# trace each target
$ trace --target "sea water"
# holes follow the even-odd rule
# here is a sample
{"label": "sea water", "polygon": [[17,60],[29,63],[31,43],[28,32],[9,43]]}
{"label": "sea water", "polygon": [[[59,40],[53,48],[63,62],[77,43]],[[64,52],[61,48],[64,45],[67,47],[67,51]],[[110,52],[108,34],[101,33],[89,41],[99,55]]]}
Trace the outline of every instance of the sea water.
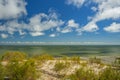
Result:
{"label": "sea water", "polygon": [[120,45],[0,45],[0,54],[6,53],[8,51],[18,51],[23,52],[31,56],[32,55],[47,54],[49,54],[55,56],[74,56],[72,55],[81,56],[120,56]]}

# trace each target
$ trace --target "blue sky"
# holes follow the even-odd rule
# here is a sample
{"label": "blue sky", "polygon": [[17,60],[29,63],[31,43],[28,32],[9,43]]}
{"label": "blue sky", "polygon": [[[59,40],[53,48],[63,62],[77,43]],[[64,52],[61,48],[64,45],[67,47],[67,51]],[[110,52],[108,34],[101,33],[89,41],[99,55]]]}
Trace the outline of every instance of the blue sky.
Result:
{"label": "blue sky", "polygon": [[107,43],[120,44],[120,0],[1,0],[0,3],[0,43],[21,42],[77,42],[96,43],[102,43],[100,42]]}

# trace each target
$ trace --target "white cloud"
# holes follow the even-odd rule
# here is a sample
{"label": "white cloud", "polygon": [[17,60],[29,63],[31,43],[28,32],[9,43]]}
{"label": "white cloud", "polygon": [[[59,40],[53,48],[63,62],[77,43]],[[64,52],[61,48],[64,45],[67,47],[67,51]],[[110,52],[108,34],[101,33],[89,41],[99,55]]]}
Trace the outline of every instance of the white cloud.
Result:
{"label": "white cloud", "polygon": [[25,35],[27,33],[21,30],[19,30],[19,34],[21,35]]}
{"label": "white cloud", "polygon": [[50,34],[49,37],[56,37],[56,34]]}
{"label": "white cloud", "polygon": [[7,30],[9,34],[14,34],[14,32],[16,32],[22,29],[23,29],[23,27],[22,23],[18,23],[18,21],[14,20],[16,21],[10,21],[5,24],[6,28],[6,30]]}
{"label": "white cloud", "polygon": [[49,14],[41,13],[37,14],[29,19],[28,18],[28,23],[23,22],[25,21],[20,21],[17,19],[23,15],[27,15],[26,7],[24,6],[26,6],[26,2],[23,0],[0,0],[0,19],[3,20],[5,19],[7,21],[3,23],[0,23],[0,32],[3,33],[3,32],[7,32],[7,34],[12,35],[16,32],[18,32],[20,36],[22,36],[26,34],[30,34],[32,36],[38,36],[45,35],[44,31],[46,31],[52,29],[59,31],[58,30],[60,31],[60,27],[64,24],[64,21],[60,19],[59,20],[58,14],[51,10],[49,10]]}
{"label": "white cloud", "polygon": [[120,0],[103,0],[102,2],[98,3],[100,5],[98,7],[100,11],[109,9],[113,8],[118,7],[120,6]]}
{"label": "white cloud", "polygon": [[[91,17],[87,17],[90,18],[91,21],[86,24],[86,25],[79,29],[76,30],[81,33],[82,32],[86,31],[87,32],[93,32],[99,30],[99,28],[96,23],[100,21],[108,19],[112,19],[115,20],[120,19],[120,0],[92,0],[87,2],[93,2],[99,5],[95,7],[90,8],[94,11],[98,11],[97,12],[95,15],[96,16]],[[67,2],[70,6],[71,4],[79,8],[85,3],[85,0],[67,0]],[[66,28],[64,32],[69,32],[72,30],[68,28],[67,30]]]}
{"label": "white cloud", "polygon": [[66,25],[61,32],[64,33],[72,32],[73,30],[74,29],[78,29],[79,28],[79,24],[77,23],[72,19],[68,21]]}
{"label": "white cloud", "polygon": [[45,35],[44,31],[49,30],[55,28],[54,30],[57,29],[64,24],[64,21],[63,21],[57,17],[59,16],[54,12],[49,13],[48,15],[44,13],[41,13],[34,16],[29,19],[29,23],[26,23],[21,21],[21,22],[17,20],[12,20],[8,21],[1,25],[0,26],[0,31],[2,32],[6,31],[8,34],[12,35],[16,32],[20,32],[18,33],[22,36],[28,33],[29,34],[32,36],[38,36]]}
{"label": "white cloud", "polygon": [[116,22],[113,23],[109,26],[105,27],[104,30],[108,32],[120,32],[120,24],[118,23],[114,23]]}
{"label": "white cloud", "polygon": [[91,17],[92,20],[83,27],[83,29],[84,31],[93,32],[99,29],[97,25],[96,24],[97,22],[108,19],[114,19],[112,20],[119,19],[120,19],[120,0],[91,0],[94,2],[98,4],[97,11],[98,9],[98,11],[95,16],[94,15],[92,19]]}
{"label": "white cloud", "polygon": [[72,29],[68,28],[66,28],[62,30],[61,33],[65,33],[72,32]]}
{"label": "white cloud", "polygon": [[7,34],[3,34],[2,32],[1,37],[1,38],[5,38],[4,39],[8,37],[8,35]]}
{"label": "white cloud", "polygon": [[29,33],[33,36],[41,36],[45,34],[41,32],[40,32],[31,32]]}
{"label": "white cloud", "polygon": [[78,28],[79,26],[79,24],[77,23],[72,19],[68,21],[67,26],[69,27]]}
{"label": "white cloud", "polygon": [[[25,6],[26,6],[26,2],[23,0],[1,0],[0,3],[0,19],[4,19],[8,20],[4,23],[0,23],[0,27],[1,37],[6,38],[8,37],[8,35],[12,35],[16,32],[17,32],[22,36],[26,34],[30,34],[32,36],[40,36],[45,35],[45,31],[49,30],[53,30],[54,32],[66,33],[74,31],[80,32],[78,33],[81,34],[84,32],[94,32],[99,30],[99,28],[96,23],[102,20],[110,19],[117,20],[115,19],[120,19],[120,4],[119,0],[92,0],[92,2],[94,2],[98,4],[98,5],[99,6],[90,8],[94,11],[98,10],[97,11],[97,13],[92,17],[88,17],[90,22],[89,22],[84,26],[82,28],[78,27],[81,26],[72,19],[65,22],[59,18],[58,14],[52,11],[49,12],[49,14],[41,13],[38,14],[34,16],[29,19],[28,18],[28,23],[22,22],[23,21],[18,21],[18,18],[22,16],[23,14],[26,15],[27,15],[27,12]],[[104,28],[105,31],[110,32],[120,32],[119,30],[120,30],[119,26],[120,26],[118,23],[114,23],[109,26]],[[72,5],[78,8],[80,8],[85,2],[85,0],[67,0],[67,4],[70,5]],[[54,37],[57,35],[55,34],[50,34],[49,37]],[[2,32],[6,32],[6,34],[3,34]],[[54,31],[55,29],[56,31]],[[6,35],[6,37],[4,36]],[[13,19],[14,18],[16,19]]]}
{"label": "white cloud", "polygon": [[60,29],[62,28],[58,27],[57,26],[56,31],[60,32],[62,30]]}
{"label": "white cloud", "polygon": [[90,32],[94,32],[100,29],[98,27],[96,24],[97,23],[91,22],[86,25],[87,26],[82,27],[82,31]]}
{"label": "white cloud", "polygon": [[107,19],[119,19],[120,17],[120,7],[115,7],[117,8],[112,8],[102,11],[99,12],[96,16],[94,20],[99,21]]}
{"label": "white cloud", "polygon": [[17,18],[23,15],[24,13],[26,15],[27,14],[26,7],[25,9],[26,4],[24,0],[0,0],[0,19],[4,19]]}
{"label": "white cloud", "polygon": [[29,23],[30,27],[30,31],[36,32],[40,31],[38,32],[49,30],[50,29],[59,27],[63,25],[64,23],[64,21],[60,20],[57,15],[57,14],[53,12],[54,13],[49,13],[51,14],[47,15],[43,13],[41,13],[35,16],[30,19],[30,25]]}
{"label": "white cloud", "polygon": [[94,5],[93,7],[90,8],[95,12],[97,11],[97,9]]}
{"label": "white cloud", "polygon": [[85,0],[67,0],[67,4],[70,5],[77,6],[75,7],[79,8],[84,4]]}
{"label": "white cloud", "polygon": [[5,31],[9,33],[11,35],[12,35],[16,32],[19,32],[20,35],[23,35],[23,32],[25,35],[25,32],[23,30],[27,28],[26,24],[27,26],[27,24],[21,22],[21,23],[16,20],[10,20],[12,21],[8,21],[4,24],[0,26],[0,31]]}
{"label": "white cloud", "polygon": [[97,22],[102,20],[109,19],[116,19],[120,18],[120,0],[94,0],[92,1],[98,3],[98,13],[94,16],[93,20]]}
{"label": "white cloud", "polygon": [[100,3],[105,2],[108,0],[90,0],[92,1],[96,3],[102,4]]}

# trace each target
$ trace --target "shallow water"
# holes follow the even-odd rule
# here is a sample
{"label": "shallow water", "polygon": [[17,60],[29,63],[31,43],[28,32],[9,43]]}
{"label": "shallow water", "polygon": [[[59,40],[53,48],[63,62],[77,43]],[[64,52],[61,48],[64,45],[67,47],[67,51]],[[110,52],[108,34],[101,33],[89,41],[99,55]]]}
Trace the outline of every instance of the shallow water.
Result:
{"label": "shallow water", "polygon": [[30,46],[32,45],[27,46],[23,45],[25,46],[20,45],[16,45],[12,46],[11,45],[9,46],[5,45],[1,45],[0,48],[0,54],[2,54],[8,51],[19,51],[24,52],[30,55],[42,54],[46,53],[49,54],[56,56],[61,56],[65,55],[70,56],[76,55],[83,56],[120,56],[120,45],[50,45],[34,46]]}

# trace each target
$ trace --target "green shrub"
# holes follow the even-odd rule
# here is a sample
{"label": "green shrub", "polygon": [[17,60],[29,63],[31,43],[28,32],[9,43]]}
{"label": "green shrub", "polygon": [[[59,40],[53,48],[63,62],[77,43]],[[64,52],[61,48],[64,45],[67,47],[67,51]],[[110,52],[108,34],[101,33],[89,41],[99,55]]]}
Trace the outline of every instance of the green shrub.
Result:
{"label": "green shrub", "polygon": [[115,70],[115,69],[108,67],[110,68],[107,68],[102,72],[99,74],[99,80],[120,80],[120,71],[119,70]]}
{"label": "green shrub", "polygon": [[3,66],[3,65],[0,64],[0,80],[4,80],[5,75],[5,71],[3,70],[5,70]]}
{"label": "green shrub", "polygon": [[64,64],[66,63],[61,62],[57,62],[54,66],[54,70],[57,72],[59,72],[64,69],[67,68],[68,65]]}
{"label": "green shrub", "polygon": [[36,80],[37,76],[37,73],[35,64],[34,60],[31,59],[29,60],[23,64],[22,68],[21,66],[22,71],[21,69],[22,73],[24,73],[23,76],[23,80]]}
{"label": "green shrub", "polygon": [[73,74],[66,76],[64,80],[68,80],[66,79],[71,80],[120,80],[120,71],[118,70],[113,70],[115,69],[108,67],[110,68],[106,68],[106,69],[102,71],[101,70],[99,74],[95,74],[92,70],[85,70],[82,68],[79,69]]}
{"label": "green shrub", "polygon": [[9,64],[7,66],[7,70],[5,71],[7,71],[6,75],[12,80],[36,80],[37,76],[36,70],[35,63],[33,60],[29,60],[25,62],[19,63],[19,62],[14,60],[14,61],[9,62]]}
{"label": "green shrub", "polygon": [[65,80],[67,79],[70,80],[97,80],[98,77],[96,76],[92,70],[84,70],[83,68],[79,68],[81,69],[78,69],[75,73],[68,76],[67,76]]}
{"label": "green shrub", "polygon": [[79,64],[80,62],[80,57],[78,56],[74,56],[70,58],[72,61]]}
{"label": "green shrub", "polygon": [[11,52],[6,52],[6,53],[2,55],[1,60],[6,61],[16,60],[19,61],[26,59],[27,55],[25,53],[16,51],[14,52],[15,51]]}
{"label": "green shrub", "polygon": [[63,56],[59,58],[62,60],[67,61],[68,59],[68,57],[67,56]]}

